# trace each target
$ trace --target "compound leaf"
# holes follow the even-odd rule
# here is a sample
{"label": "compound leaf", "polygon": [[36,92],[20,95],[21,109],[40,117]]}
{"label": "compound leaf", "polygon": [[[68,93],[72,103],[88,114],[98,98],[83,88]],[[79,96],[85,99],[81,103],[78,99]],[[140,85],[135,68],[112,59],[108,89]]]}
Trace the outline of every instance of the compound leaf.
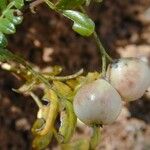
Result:
{"label": "compound leaf", "polygon": [[68,18],[74,22],[73,26],[73,30],[83,36],[89,36],[94,32],[95,26],[94,22],[86,15],[80,12],[71,10],[65,10],[64,12],[63,10],[63,15]]}
{"label": "compound leaf", "polygon": [[3,10],[7,7],[7,0],[0,0],[0,9]]}
{"label": "compound leaf", "polygon": [[5,36],[1,31],[0,33],[0,47],[6,47],[8,42]]}
{"label": "compound leaf", "polygon": [[14,57],[12,53],[9,51],[5,49],[0,48],[0,61],[4,61],[13,60]]}
{"label": "compound leaf", "polygon": [[[21,14],[21,12],[18,10],[11,9],[9,10],[5,13],[5,17],[11,22],[16,25],[20,24],[22,21],[23,20],[23,16],[19,15],[18,14]],[[16,14],[15,14],[16,13]],[[18,13],[18,14],[17,13]]]}
{"label": "compound leaf", "polygon": [[51,141],[52,135],[51,131],[50,133],[47,133],[47,134],[43,136],[37,135],[34,139],[32,143],[32,147],[38,150],[42,150],[46,148],[49,144]]}
{"label": "compound leaf", "polygon": [[11,22],[6,18],[1,18],[0,21],[0,31],[5,34],[14,34],[16,31],[14,24]]}
{"label": "compound leaf", "polygon": [[14,4],[17,9],[21,9],[24,5],[24,0],[14,0],[15,4]]}

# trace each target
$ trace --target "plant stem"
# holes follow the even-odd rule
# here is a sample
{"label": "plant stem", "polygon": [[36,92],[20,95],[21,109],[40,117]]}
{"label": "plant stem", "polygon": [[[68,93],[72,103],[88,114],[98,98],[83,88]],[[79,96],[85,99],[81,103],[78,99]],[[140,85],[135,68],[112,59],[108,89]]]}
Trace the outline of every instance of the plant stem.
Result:
{"label": "plant stem", "polygon": [[83,73],[83,69],[80,70],[74,74],[66,76],[48,76],[48,79],[51,80],[56,80],[63,81],[72,79],[77,77]]}
{"label": "plant stem", "polygon": [[48,0],[44,0],[45,3],[53,10],[55,10],[55,6],[52,2]]}
{"label": "plant stem", "polygon": [[[93,37],[95,40],[99,49],[101,54],[104,55],[105,55],[106,58],[110,61],[112,61],[112,59],[107,53],[100,40],[96,32],[97,31],[94,31],[93,36]],[[81,6],[80,5],[80,10],[85,14],[87,14],[86,10]]]}
{"label": "plant stem", "polygon": [[93,34],[93,36],[97,44],[97,46],[98,46],[101,53],[103,55],[111,62],[112,62],[112,59],[107,53],[100,40],[96,32],[96,30]]}
{"label": "plant stem", "polygon": [[6,12],[14,6],[14,1],[13,1],[11,2],[10,2],[5,10],[3,11],[1,16],[0,17],[1,18],[3,18]]}
{"label": "plant stem", "polygon": [[31,68],[33,67],[30,66],[30,64],[28,64],[25,60],[18,56],[13,54],[14,53],[11,53],[12,57],[16,62],[20,63],[31,72],[34,77],[38,79],[42,82],[49,88],[51,89],[52,87],[50,83],[48,81],[43,75],[38,72],[37,72]]}
{"label": "plant stem", "polygon": [[102,77],[105,77],[106,73],[106,56],[104,55],[102,55]]}
{"label": "plant stem", "polygon": [[100,141],[100,131],[99,127],[95,126],[93,128],[93,133],[90,140],[90,150],[95,150],[98,145]]}
{"label": "plant stem", "polygon": [[39,108],[42,108],[43,106],[43,105],[38,97],[32,92],[29,93],[30,95],[33,99]]}
{"label": "plant stem", "polygon": [[[112,61],[112,59],[107,53],[100,40],[96,32],[97,31],[94,31],[93,36],[94,40],[95,40],[98,47],[100,51],[102,58],[102,76],[105,77],[106,71],[106,57],[111,63]],[[80,7],[79,7],[81,11],[85,14],[87,14],[85,10],[81,5]]]}

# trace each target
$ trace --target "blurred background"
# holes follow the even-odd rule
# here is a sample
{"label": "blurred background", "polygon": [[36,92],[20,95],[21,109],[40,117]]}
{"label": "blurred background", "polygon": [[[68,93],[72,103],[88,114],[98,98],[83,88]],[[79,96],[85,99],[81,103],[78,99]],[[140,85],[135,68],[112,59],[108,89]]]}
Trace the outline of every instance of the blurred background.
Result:
{"label": "blurred background", "polygon": [[[37,9],[36,14],[31,14],[29,11],[25,12],[25,16],[23,24],[18,27],[17,33],[9,38],[9,44],[8,48],[14,52],[22,55],[27,60],[43,69],[49,66],[55,65],[59,65],[63,67],[63,75],[71,74],[84,67],[85,72],[93,71],[101,69],[100,58],[94,40],[91,38],[84,38],[73,32],[71,28],[72,22],[57,14],[42,4]],[[100,36],[101,40],[108,52],[113,58],[126,57],[139,57],[146,56],[150,60],[150,0],[104,0],[102,4],[93,3],[87,10],[89,15],[95,22],[97,31]],[[30,129],[36,117],[37,108],[31,98],[26,96],[20,95],[13,92],[11,88],[17,88],[21,83],[16,77],[11,74],[4,71],[0,70],[0,150],[31,150],[31,145],[32,137]],[[150,88],[141,99],[130,103],[124,107],[122,112],[115,124],[109,126],[105,126],[102,131],[102,136],[101,143],[97,149],[100,150],[150,150]],[[80,124],[74,138],[75,139],[79,137],[89,137],[91,130],[82,124]],[[48,149],[58,149],[53,143]]]}

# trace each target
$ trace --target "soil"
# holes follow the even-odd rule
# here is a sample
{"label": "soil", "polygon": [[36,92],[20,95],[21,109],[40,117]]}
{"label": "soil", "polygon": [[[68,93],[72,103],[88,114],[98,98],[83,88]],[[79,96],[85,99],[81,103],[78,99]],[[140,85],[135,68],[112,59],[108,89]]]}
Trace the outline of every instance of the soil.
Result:
{"label": "soil", "polygon": [[[85,72],[100,70],[101,68],[99,53],[95,43],[91,37],[87,38],[84,38],[73,32],[71,28],[72,22],[60,15],[48,9],[45,5],[41,5],[37,9],[35,14],[30,13],[29,10],[25,11],[25,15],[23,24],[17,27],[17,33],[14,35],[9,37],[9,44],[8,48],[14,52],[22,55],[25,59],[41,68],[44,68],[48,66],[59,65],[63,67],[63,74],[70,74],[75,72],[84,67]],[[118,58],[121,56],[127,57],[128,56],[146,56],[150,59],[150,15],[147,10],[150,5],[150,0],[130,0],[126,1],[114,0],[106,0],[100,5],[93,3],[87,10],[89,15],[95,22],[97,31],[100,36],[102,42],[110,55],[114,58]],[[31,146],[32,137],[30,129],[36,117],[37,108],[31,98],[29,97],[14,93],[11,88],[17,88],[21,83],[15,76],[4,71],[0,70],[0,150],[28,150],[32,149]],[[97,148],[100,150],[149,150],[150,148],[150,122],[150,101],[149,92],[141,99],[131,103],[124,107],[126,114],[114,124],[111,126],[103,128],[103,136],[101,145]],[[89,129],[85,132],[86,127],[82,125],[78,127],[85,131],[83,132],[83,136],[86,136]]]}

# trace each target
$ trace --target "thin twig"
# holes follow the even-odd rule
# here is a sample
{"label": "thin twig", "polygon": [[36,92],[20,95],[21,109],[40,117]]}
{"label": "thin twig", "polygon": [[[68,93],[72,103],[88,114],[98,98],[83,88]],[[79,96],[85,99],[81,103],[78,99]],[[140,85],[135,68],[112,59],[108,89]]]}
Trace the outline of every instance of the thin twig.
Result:
{"label": "thin twig", "polygon": [[102,77],[105,77],[106,73],[106,56],[104,54],[102,57]]}
{"label": "thin twig", "polygon": [[63,81],[72,79],[77,77],[83,73],[83,69],[80,70],[76,73],[71,75],[65,76],[48,76],[48,79],[51,80],[56,80]]}
{"label": "thin twig", "polygon": [[42,108],[43,106],[43,105],[39,98],[32,92],[29,93],[30,95],[33,99],[39,108]]}
{"label": "thin twig", "polygon": [[105,55],[107,59],[111,62],[112,62],[112,59],[107,53],[100,40],[96,32],[95,33],[94,31],[93,36],[97,44],[97,46],[98,46],[100,51],[102,55]]}
{"label": "thin twig", "polygon": [[[107,53],[100,40],[96,32],[97,31],[94,31],[93,36],[94,40],[95,40],[101,54],[102,60],[102,73],[103,77],[105,77],[106,71],[106,57],[111,63],[112,61],[112,59]],[[87,14],[85,9],[81,6],[79,7],[81,11],[85,14]]]}
{"label": "thin twig", "polygon": [[55,9],[55,5],[50,1],[48,0],[44,0],[44,1],[51,9],[57,11]]}

